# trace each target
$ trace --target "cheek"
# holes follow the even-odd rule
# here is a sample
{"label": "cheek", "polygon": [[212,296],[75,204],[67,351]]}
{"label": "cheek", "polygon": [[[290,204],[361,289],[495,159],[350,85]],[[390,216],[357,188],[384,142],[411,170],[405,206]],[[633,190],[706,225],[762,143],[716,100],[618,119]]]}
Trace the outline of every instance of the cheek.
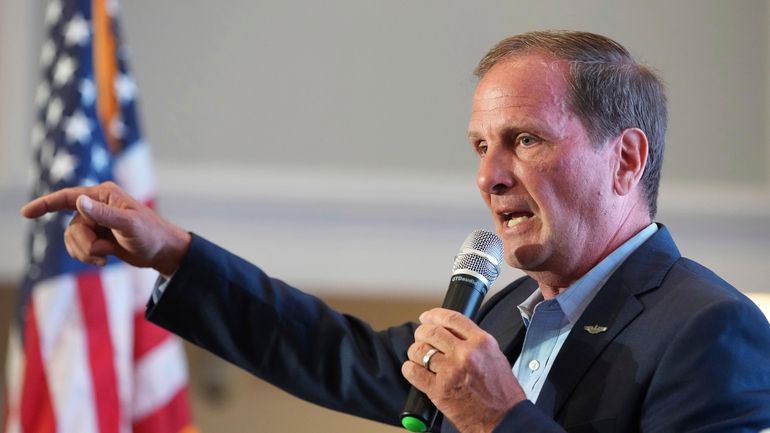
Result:
{"label": "cheek", "polygon": [[553,223],[564,218],[571,219],[575,218],[575,213],[586,206],[594,206],[595,200],[595,185],[590,173],[593,169],[581,165],[585,162],[562,160],[546,164],[539,164],[532,168],[538,173],[531,178],[537,181],[532,183],[532,193],[539,205],[546,214],[547,219]]}

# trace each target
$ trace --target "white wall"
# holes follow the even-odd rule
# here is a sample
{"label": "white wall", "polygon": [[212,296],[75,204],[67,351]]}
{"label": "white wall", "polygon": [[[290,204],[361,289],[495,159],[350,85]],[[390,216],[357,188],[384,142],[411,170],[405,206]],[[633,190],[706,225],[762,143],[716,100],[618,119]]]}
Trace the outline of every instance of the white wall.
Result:
{"label": "white wall", "polygon": [[[165,2],[123,1],[123,22],[139,87],[146,133],[157,155],[161,210],[186,227],[219,242],[294,283],[332,291],[400,292],[409,289],[441,295],[452,256],[467,232],[489,222],[472,182],[476,163],[464,138],[475,63],[496,40],[514,33],[541,28],[569,28],[594,31],[616,38],[636,55],[659,70],[668,84],[671,116],[659,218],[671,226],[685,254],[703,261],[742,289],[770,291],[770,269],[765,263],[770,254],[770,88],[769,8],[767,0],[724,1],[490,1],[388,0],[365,2],[351,0],[266,2],[245,0]],[[0,277],[13,278],[21,272],[21,223],[16,210],[26,196],[23,151],[28,133],[32,79],[38,73],[29,61],[13,62],[17,58],[37,58],[42,6],[23,0],[0,0],[0,88],[5,96],[0,101],[0,200],[0,234],[6,242],[0,254]],[[8,18],[30,16],[36,24]]]}
{"label": "white wall", "polygon": [[39,54],[39,43],[41,36],[36,34],[42,20],[34,3],[21,0],[0,0],[0,204],[0,278],[4,281],[18,278],[22,271],[23,258],[22,235],[24,227],[18,212],[19,206],[27,196],[28,174],[27,151],[31,124],[33,89],[36,79],[37,72],[35,68]]}

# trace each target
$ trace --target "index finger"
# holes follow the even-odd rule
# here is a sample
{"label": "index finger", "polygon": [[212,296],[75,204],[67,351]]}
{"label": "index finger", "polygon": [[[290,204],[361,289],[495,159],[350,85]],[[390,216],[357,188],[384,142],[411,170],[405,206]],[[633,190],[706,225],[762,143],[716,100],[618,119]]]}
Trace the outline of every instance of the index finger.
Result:
{"label": "index finger", "polygon": [[440,326],[449,330],[460,338],[467,339],[481,329],[469,318],[456,311],[443,308],[434,308],[421,314],[419,318],[421,323],[428,323]]}
{"label": "index finger", "polygon": [[27,218],[36,218],[50,212],[54,212],[64,210],[76,210],[76,202],[78,197],[84,194],[90,196],[91,187],[75,187],[71,188],[66,188],[37,198],[31,201],[22,207],[20,211],[23,216]]}

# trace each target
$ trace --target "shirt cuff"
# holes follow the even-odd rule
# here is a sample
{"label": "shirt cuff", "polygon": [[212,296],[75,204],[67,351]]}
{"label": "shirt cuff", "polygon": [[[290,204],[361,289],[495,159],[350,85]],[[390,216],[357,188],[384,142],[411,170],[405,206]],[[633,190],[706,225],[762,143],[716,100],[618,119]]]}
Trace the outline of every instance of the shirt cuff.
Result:
{"label": "shirt cuff", "polygon": [[152,292],[151,297],[153,304],[157,304],[159,301],[165,290],[168,286],[173,278],[174,274],[173,274],[167,279],[163,277],[164,276],[159,275],[156,281]]}

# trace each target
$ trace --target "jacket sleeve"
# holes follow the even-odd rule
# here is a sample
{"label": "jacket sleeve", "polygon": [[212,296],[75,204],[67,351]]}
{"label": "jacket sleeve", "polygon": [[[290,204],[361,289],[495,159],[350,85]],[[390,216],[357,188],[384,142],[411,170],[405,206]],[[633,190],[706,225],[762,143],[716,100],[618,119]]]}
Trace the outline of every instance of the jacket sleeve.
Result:
{"label": "jacket sleeve", "polygon": [[400,371],[407,349],[412,342],[415,325],[410,323],[375,333],[366,322],[333,310],[320,300],[267,275],[257,267],[194,234],[191,247],[181,266],[156,303],[151,298],[145,315],[149,320],[300,398],[328,408],[390,424],[397,424],[409,388]]}

